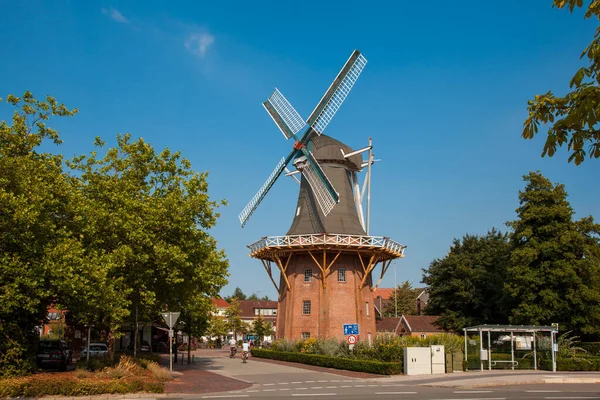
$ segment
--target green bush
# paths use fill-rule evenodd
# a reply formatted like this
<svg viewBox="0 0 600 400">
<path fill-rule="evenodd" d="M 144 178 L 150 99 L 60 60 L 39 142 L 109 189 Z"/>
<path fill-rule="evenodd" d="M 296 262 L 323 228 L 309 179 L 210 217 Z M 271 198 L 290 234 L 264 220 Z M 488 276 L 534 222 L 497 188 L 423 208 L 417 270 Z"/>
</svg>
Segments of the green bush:
<svg viewBox="0 0 600 400">
<path fill-rule="evenodd" d="M 162 393 L 164 390 L 164 384 L 160 382 L 147 382 L 139 379 L 125 380 L 121 379 L 117 380 L 100 380 L 68 378 L 55 379 L 41 378 L 35 375 L 27 377 L 0 379 L 0 398 L 9 397 L 40 397 L 48 395 L 57 396 L 86 396 L 109 393 L 113 394 L 116 393 L 120 394 L 140 392 L 143 391 L 155 393 Z"/>
<path fill-rule="evenodd" d="M 274 350 L 260 349 L 254 348 L 251 352 L 252 356 L 277 360 L 294 362 L 325 367 L 378 374 L 387 375 L 400 374 L 402 371 L 402 362 L 383 362 L 371 360 L 365 360 L 344 358 L 328 356 L 323 355 L 298 352 L 283 352 Z"/>
<path fill-rule="evenodd" d="M 557 371 L 600 371 L 600 357 L 596 356 L 585 356 L 587 357 L 571 358 L 566 358 L 558 357 L 556 361 L 557 361 Z M 552 370 L 552 359 L 544 358 L 540 363 L 540 368 L 546 370 Z"/>
<path fill-rule="evenodd" d="M 583 342 L 579 343 L 579 346 L 586 351 L 590 355 L 596 356 L 600 356 L 600 342 Z"/>
</svg>

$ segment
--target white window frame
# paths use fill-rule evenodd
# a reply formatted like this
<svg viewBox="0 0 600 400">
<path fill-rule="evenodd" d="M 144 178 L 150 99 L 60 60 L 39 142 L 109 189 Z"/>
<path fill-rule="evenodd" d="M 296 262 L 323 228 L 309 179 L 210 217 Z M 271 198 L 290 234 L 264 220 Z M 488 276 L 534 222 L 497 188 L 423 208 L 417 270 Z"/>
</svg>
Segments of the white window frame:
<svg viewBox="0 0 600 400">
<path fill-rule="evenodd" d="M 303 302 L 302 315 L 311 315 L 311 311 L 312 305 L 310 300 L 304 300 Z"/>
<path fill-rule="evenodd" d="M 310 332 L 302 332 L 301 335 L 301 337 L 303 340 L 310 339 Z"/>
</svg>

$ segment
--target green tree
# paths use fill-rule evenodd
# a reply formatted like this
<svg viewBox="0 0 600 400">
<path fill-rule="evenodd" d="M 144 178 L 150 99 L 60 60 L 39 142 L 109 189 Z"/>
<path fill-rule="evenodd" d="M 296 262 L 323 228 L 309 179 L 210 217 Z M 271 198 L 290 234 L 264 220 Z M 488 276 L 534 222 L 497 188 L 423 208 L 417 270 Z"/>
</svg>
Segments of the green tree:
<svg viewBox="0 0 600 400">
<path fill-rule="evenodd" d="M 461 240 L 455 239 L 449 252 L 444 258 L 434 260 L 427 269 L 423 271 L 423 282 L 429 286 L 430 298 L 424 313 L 431 315 L 440 315 L 438 322 L 441 327 L 450 330 L 458 331 L 465 327 L 487 323 L 506 323 L 506 314 L 504 289 L 505 273 L 509 256 L 509 251 L 507 235 L 493 229 L 485 236 L 465 235 Z"/>
<path fill-rule="evenodd" d="M 581 58 L 587 57 L 589 65 L 578 70 L 570 81 L 571 92 L 562 97 L 555 95 L 550 91 L 542 95 L 536 95 L 534 99 L 528 102 L 529 115 L 524 124 L 522 136 L 527 139 L 532 139 L 538 132 L 539 124 L 550 124 L 542 154 L 552 157 L 558 147 L 566 143 L 570 152 L 569 162 L 574 161 L 577 166 L 584 161 L 586 155 L 595 158 L 600 157 L 600 131 L 597 126 L 600 118 L 598 111 L 600 104 L 600 89 L 598 85 L 600 81 L 600 26 L 596 31 L 592 41 L 582 53 Z M 588 4 L 585 18 L 600 19 L 600 1 L 596 0 L 584 1 Z M 558 8 L 568 7 L 571 12 L 576 8 L 583 7 L 584 0 L 554 0 L 553 5 Z M 587 153 L 585 146 L 589 146 Z"/>
<path fill-rule="evenodd" d="M 231 301 L 235 299 L 238 300 L 246 300 L 248 299 L 246 295 L 244 293 L 241 288 L 238 287 L 237 286 L 231 296 L 227 297 L 225 297 L 225 300 L 230 303 L 231 303 Z"/>
<path fill-rule="evenodd" d="M 404 315 L 416 315 L 416 299 L 419 293 L 419 289 L 414 289 L 409 281 L 406 281 L 397 287 L 394 293 L 390 296 L 390 300 L 385 303 L 383 310 L 383 315 L 386 317 L 392 317 Z"/>
<path fill-rule="evenodd" d="M 576 222 L 572 220 L 574 213 L 568 201 L 564 185 L 554 185 L 546 178 L 538 172 L 532 172 L 524 177 L 526 184 L 525 190 L 519 193 L 520 207 L 516 210 L 518 219 L 508 224 L 513 230 L 511 237 L 511 261 L 507 273 L 506 289 L 512 300 L 512 315 L 510 319 L 512 323 L 523 324 L 549 325 L 554 322 L 559 322 L 561 327 L 583 337 L 600 337 L 600 265 L 598 236 L 600 232 L 600 227 L 589 217 Z"/>
<path fill-rule="evenodd" d="M 228 264 L 223 251 L 216 250 L 216 241 L 207 231 L 216 224 L 218 203 L 210 200 L 208 194 L 207 173 L 198 173 L 192 170 L 190 163 L 178 152 L 172 153 L 168 148 L 158 153 L 142 139 L 132 141 L 129 134 L 117 136 L 117 147 L 105 150 L 103 158 L 94 152 L 87 156 L 79 156 L 68 162 L 68 166 L 75 172 L 77 189 L 81 194 L 81 220 L 79 236 L 86 252 L 106 255 L 112 259 L 107 275 L 110 280 L 122 281 L 126 289 L 126 305 L 138 315 L 129 319 L 152 321 L 164 308 L 184 312 L 188 324 L 203 323 L 196 308 L 203 303 L 191 304 L 201 294 L 215 296 L 226 282 Z M 112 313 L 96 316 L 112 330 L 124 321 L 122 317 L 114 318 Z M 95 145 L 102 151 L 106 144 L 97 138 Z"/>
<path fill-rule="evenodd" d="M 58 260 L 52 260 L 53 256 L 69 235 L 69 227 L 72 216 L 70 195 L 60 156 L 38 151 L 39 146 L 44 142 L 61 143 L 58 132 L 45 124 L 53 116 L 72 116 L 78 113 L 76 109 L 70 110 L 49 96 L 43 101 L 36 100 L 30 92 L 26 92 L 21 98 L 9 94 L 6 101 L 16 108 L 10 125 L 4 121 L 0 122 L 0 375 L 11 375 L 27 373 L 35 368 L 35 346 L 39 335 L 35 328 L 45 320 L 48 306 L 56 299 L 62 268 L 58 268 Z"/>
<path fill-rule="evenodd" d="M 248 330 L 246 325 L 241 318 L 241 311 L 240 306 L 238 300 L 234 298 L 230 302 L 230 306 L 225 310 L 226 318 L 226 325 L 229 331 L 231 331 L 236 339 L 238 334 L 245 334 Z"/>
<path fill-rule="evenodd" d="M 218 337 L 220 338 L 226 336 L 228 333 L 227 321 L 215 315 L 211 315 L 207 329 L 207 334 L 213 337 Z"/>
</svg>

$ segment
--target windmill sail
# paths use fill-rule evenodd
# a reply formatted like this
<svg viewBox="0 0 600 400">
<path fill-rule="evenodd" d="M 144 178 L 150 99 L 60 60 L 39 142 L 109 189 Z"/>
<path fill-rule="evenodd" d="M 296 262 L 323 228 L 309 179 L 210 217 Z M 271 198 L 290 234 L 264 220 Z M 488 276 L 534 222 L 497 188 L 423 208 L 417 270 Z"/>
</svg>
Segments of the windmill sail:
<svg viewBox="0 0 600 400">
<path fill-rule="evenodd" d="M 352 54 L 321 100 L 308 118 L 307 122 L 319 135 L 323 132 L 349 93 L 367 63 L 366 59 L 357 49 Z"/>
<path fill-rule="evenodd" d="M 304 148 L 303 150 L 304 156 L 297 158 L 294 162 L 295 167 L 302 172 L 303 177 L 305 177 L 311 188 L 315 200 L 321 209 L 324 215 L 327 216 L 339 201 L 339 195 L 327 177 L 319 164 L 312 154 Z"/>
<path fill-rule="evenodd" d="M 241 212 L 238 217 L 240 221 L 242 228 L 246 223 L 252 214 L 256 209 L 269 190 L 273 185 L 281 173 L 285 168 L 291 157 L 293 153 L 288 157 L 288 161 L 282 158 L 277 165 L 266 181 L 256 194 Z"/>
<path fill-rule="evenodd" d="M 284 135 L 288 139 L 295 135 L 298 131 L 306 125 L 306 124 L 302 118 L 276 87 L 274 91 L 271 95 L 263 104 L 265 108 Z"/>
</svg>

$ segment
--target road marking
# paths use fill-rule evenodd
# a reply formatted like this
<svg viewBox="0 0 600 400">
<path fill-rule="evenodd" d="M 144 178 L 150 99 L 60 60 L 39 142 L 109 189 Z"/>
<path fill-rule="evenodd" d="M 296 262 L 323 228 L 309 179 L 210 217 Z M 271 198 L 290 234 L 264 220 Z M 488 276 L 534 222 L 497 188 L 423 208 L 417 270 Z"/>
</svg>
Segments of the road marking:
<svg viewBox="0 0 600 400">
<path fill-rule="evenodd" d="M 488 390 L 477 390 L 471 391 L 465 390 L 463 391 L 453 391 L 453 393 L 458 394 L 462 394 L 479 393 L 491 393 L 494 391 Z"/>
<path fill-rule="evenodd" d="M 328 386 L 324 388 L 329 388 L 327 389 L 332 388 L 338 388 L 338 386 Z"/>
<path fill-rule="evenodd" d="M 356 382 L 353 380 L 343 380 L 343 382 Z"/>
<path fill-rule="evenodd" d="M 354 385 L 354 387 L 366 387 L 366 385 Z"/>
<path fill-rule="evenodd" d="M 552 399 L 556 400 L 563 399 L 600 399 L 600 396 L 592 397 L 578 396 L 575 396 L 571 397 L 545 397 L 545 399 Z"/>
<path fill-rule="evenodd" d="M 291 384 L 299 384 L 304 382 L 297 381 L 293 381 L 295 382 L 291 382 Z"/>
<path fill-rule="evenodd" d="M 318 380 L 317 382 L 323 383 L 324 382 L 329 382 L 326 380 Z"/>
<path fill-rule="evenodd" d="M 340 382 L 340 380 L 330 380 L 330 382 Z"/>
<path fill-rule="evenodd" d="M 308 380 L 310 381 L 305 381 L 305 383 L 313 383 L 316 381 L 312 380 Z"/>
<path fill-rule="evenodd" d="M 337 394 L 335 393 L 324 393 L 318 394 L 313 393 L 309 394 L 292 394 L 292 396 L 337 396 Z"/>
<path fill-rule="evenodd" d="M 289 391 L 293 389 L 288 388 L 282 388 L 278 390 L 283 391 Z"/>
<path fill-rule="evenodd" d="M 286 385 L 290 383 L 287 382 L 281 382 L 277 384 L 281 385 Z"/>
<path fill-rule="evenodd" d="M 561 391 L 557 390 L 525 390 L 525 392 L 532 393 L 561 393 Z"/>
<path fill-rule="evenodd" d="M 295 388 L 295 390 L 306 390 L 309 388 L 303 387 L 299 388 Z"/>
<path fill-rule="evenodd" d="M 259 392 L 259 390 L 248 390 L 245 392 Z"/>
<path fill-rule="evenodd" d="M 340 388 L 349 388 L 353 386 L 350 385 L 341 385 Z"/>
<path fill-rule="evenodd" d="M 311 387 L 311 389 L 321 389 L 324 387 Z"/>
<path fill-rule="evenodd" d="M 275 383 L 265 383 L 264 386 L 270 386 L 275 385 Z"/>
<path fill-rule="evenodd" d="M 372 384 L 370 384 L 366 386 L 370 387 L 378 387 L 381 385 Z"/>
<path fill-rule="evenodd" d="M 267 392 L 277 391 L 275 390 L 277 389 L 265 389 L 262 391 Z"/>
<path fill-rule="evenodd" d="M 417 394 L 417 392 L 375 392 L 376 395 L 391 395 L 408 394 Z"/>
<path fill-rule="evenodd" d="M 224 398 L 241 397 L 249 397 L 249 395 L 214 395 L 212 396 L 202 396 L 202 398 Z"/>
<path fill-rule="evenodd" d="M 454 398 L 438 399 L 431 399 L 434 400 L 506 400 L 506 398 L 502 397 L 504 398 L 470 398 L 458 399 Z"/>
</svg>

